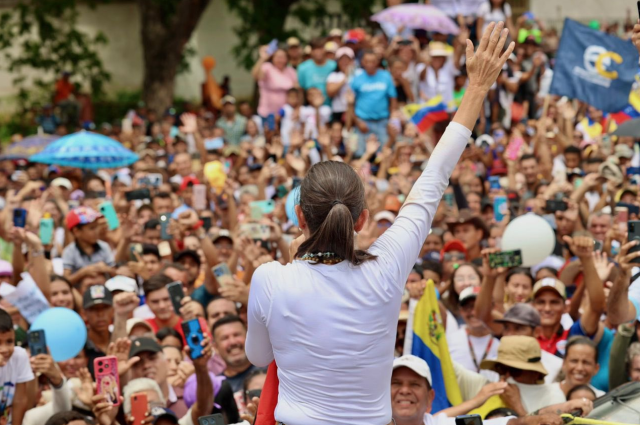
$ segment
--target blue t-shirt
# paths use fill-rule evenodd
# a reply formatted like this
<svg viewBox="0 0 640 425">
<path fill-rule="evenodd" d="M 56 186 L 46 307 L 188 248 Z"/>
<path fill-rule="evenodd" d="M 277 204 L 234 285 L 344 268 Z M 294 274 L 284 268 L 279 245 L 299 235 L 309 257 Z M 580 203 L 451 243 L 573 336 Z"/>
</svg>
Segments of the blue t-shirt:
<svg viewBox="0 0 640 425">
<path fill-rule="evenodd" d="M 591 384 L 598 389 L 607 393 L 609 389 L 609 359 L 614 336 L 613 332 L 609 329 L 605 327 L 602 337 L 597 346 L 597 361 L 600 367 L 599 372 L 591 379 Z M 591 339 L 596 335 L 586 335 L 580 324 L 580 319 L 574 323 L 569 334 L 569 338 L 575 336 L 585 336 Z"/>
<path fill-rule="evenodd" d="M 316 88 L 320 89 L 325 97 L 325 105 L 330 101 L 326 91 L 326 82 L 328 75 L 336 69 L 336 62 L 332 60 L 327 60 L 324 65 L 319 66 L 312 60 L 310 59 L 300 64 L 297 70 L 298 76 L 298 81 L 301 88 L 306 91 L 311 88 Z"/>
<path fill-rule="evenodd" d="M 370 75 L 363 71 L 358 72 L 351 82 L 351 87 L 356 97 L 355 113 L 358 118 L 365 120 L 379 120 L 386 119 L 390 116 L 389 105 L 389 99 L 397 97 L 396 89 L 391 74 L 387 71 L 378 69 L 374 75 Z"/>
</svg>

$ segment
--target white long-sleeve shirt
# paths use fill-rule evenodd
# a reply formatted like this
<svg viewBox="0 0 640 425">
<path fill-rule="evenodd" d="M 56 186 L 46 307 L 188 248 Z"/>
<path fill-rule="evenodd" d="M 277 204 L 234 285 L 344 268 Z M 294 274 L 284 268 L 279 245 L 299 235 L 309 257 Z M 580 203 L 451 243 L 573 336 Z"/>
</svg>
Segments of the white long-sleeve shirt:
<svg viewBox="0 0 640 425">
<path fill-rule="evenodd" d="M 65 378 L 60 388 L 52 388 L 52 397 L 51 401 L 43 405 L 27 410 L 23 419 L 23 425 L 39 425 L 43 424 L 52 416 L 57 413 L 72 410 L 71 391 Z"/>
<path fill-rule="evenodd" d="M 378 258 L 356 266 L 346 261 L 333 265 L 313 264 L 301 260 L 285 265 L 275 262 L 264 264 L 257 269 L 252 280 L 248 309 L 248 330 L 246 350 L 249 361 L 258 366 L 266 366 L 275 358 L 278 368 L 279 396 L 274 418 L 288 425 L 387 425 L 391 420 L 391 404 L 390 387 L 397 321 L 405 283 L 429 231 L 435 212 L 448 183 L 450 175 L 470 137 L 470 130 L 456 123 L 451 123 L 431 156 L 427 167 L 410 192 L 395 222 L 368 250 Z"/>
</svg>

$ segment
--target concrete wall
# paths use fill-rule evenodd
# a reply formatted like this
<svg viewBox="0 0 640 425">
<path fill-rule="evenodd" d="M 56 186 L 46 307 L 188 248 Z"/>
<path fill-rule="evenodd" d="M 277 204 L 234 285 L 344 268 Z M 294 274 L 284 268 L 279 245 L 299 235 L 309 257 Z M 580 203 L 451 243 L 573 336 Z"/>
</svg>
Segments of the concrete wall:
<svg viewBox="0 0 640 425">
<path fill-rule="evenodd" d="M 530 9 L 535 15 L 540 17 L 543 21 L 556 26 L 561 25 L 562 21 L 567 17 L 584 22 L 596 19 L 602 22 L 619 21 L 623 21 L 627 15 L 627 10 L 631 10 L 631 18 L 635 21 L 638 17 L 636 2 L 627 0 L 530 0 Z"/>
</svg>

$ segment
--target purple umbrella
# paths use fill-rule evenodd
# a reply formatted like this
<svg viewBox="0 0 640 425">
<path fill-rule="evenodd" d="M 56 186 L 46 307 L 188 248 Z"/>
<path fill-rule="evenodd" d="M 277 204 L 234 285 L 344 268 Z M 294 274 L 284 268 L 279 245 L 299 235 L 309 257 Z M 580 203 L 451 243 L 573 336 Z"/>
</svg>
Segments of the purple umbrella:
<svg viewBox="0 0 640 425">
<path fill-rule="evenodd" d="M 457 35 L 460 31 L 457 25 L 443 12 L 436 7 L 431 5 L 415 4 L 403 4 L 388 8 L 373 15 L 370 20 L 380 23 L 390 23 L 399 26 L 403 26 L 410 29 L 421 29 L 432 32 Z"/>
</svg>

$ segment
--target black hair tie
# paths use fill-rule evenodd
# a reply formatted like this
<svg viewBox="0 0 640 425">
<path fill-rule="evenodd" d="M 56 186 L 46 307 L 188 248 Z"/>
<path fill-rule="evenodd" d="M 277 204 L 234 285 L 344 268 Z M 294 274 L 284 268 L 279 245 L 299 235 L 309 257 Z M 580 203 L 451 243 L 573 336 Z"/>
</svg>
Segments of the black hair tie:
<svg viewBox="0 0 640 425">
<path fill-rule="evenodd" d="M 338 200 L 334 200 L 332 203 L 332 207 L 339 204 L 343 204 L 342 202 Z"/>
</svg>

